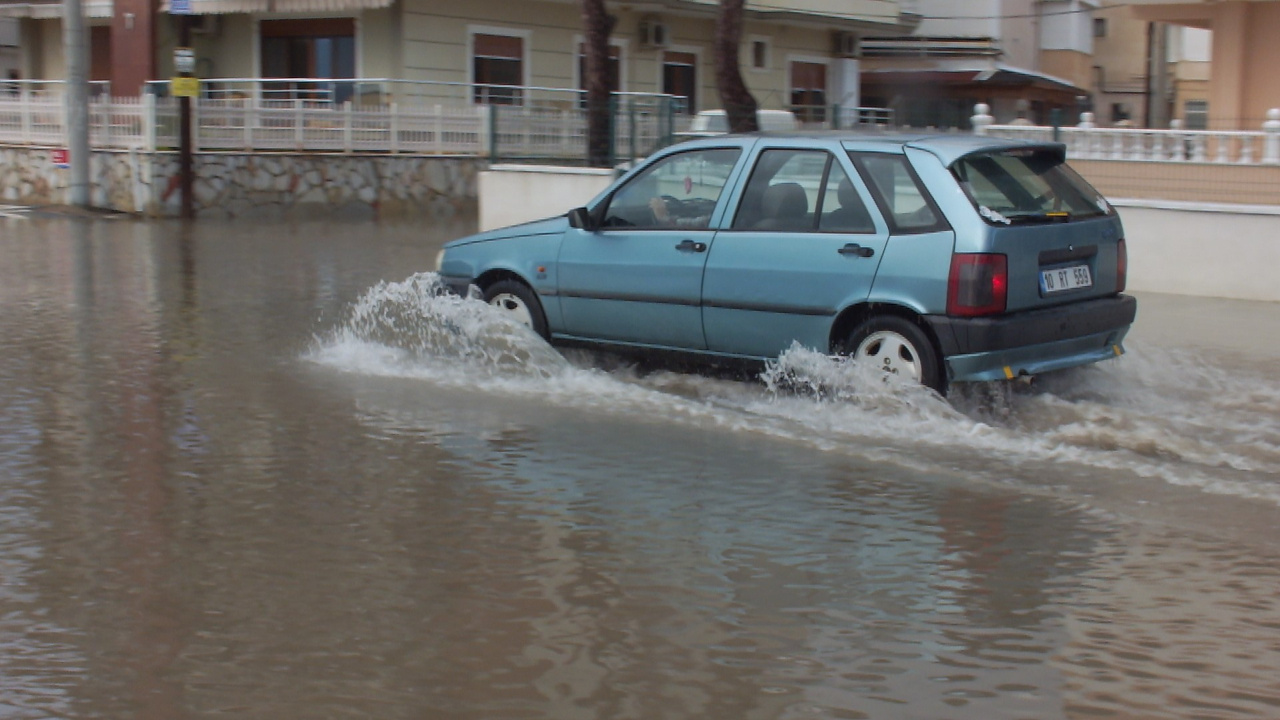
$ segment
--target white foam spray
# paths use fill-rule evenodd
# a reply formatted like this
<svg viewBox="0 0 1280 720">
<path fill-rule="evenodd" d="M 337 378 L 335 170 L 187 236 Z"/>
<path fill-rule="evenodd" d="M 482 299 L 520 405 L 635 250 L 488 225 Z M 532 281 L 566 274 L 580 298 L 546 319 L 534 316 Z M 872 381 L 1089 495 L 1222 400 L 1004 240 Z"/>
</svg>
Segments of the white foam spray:
<svg viewBox="0 0 1280 720">
<path fill-rule="evenodd" d="M 1273 378 L 1229 373 L 1188 352 L 1136 347 L 1124 359 L 1046 376 L 1030 387 L 1006 383 L 957 385 L 946 401 L 932 391 L 879 370 L 795 346 L 767 365 L 758 382 L 740 382 L 673 373 L 638 374 L 625 365 L 607 370 L 589 354 L 567 359 L 527 328 L 476 298 L 449 295 L 433 273 L 422 273 L 401 282 L 377 284 L 352 305 L 346 319 L 318 338 L 307 359 L 351 373 L 420 379 L 489 394 L 514 395 L 591 411 L 634 415 L 730 431 L 755 433 L 808 445 L 825 452 L 850 452 L 927 471 L 985 472 L 1000 478 L 1024 466 L 1049 464 L 1149 478 L 1221 494 L 1280 501 L 1280 382 Z"/>
</svg>

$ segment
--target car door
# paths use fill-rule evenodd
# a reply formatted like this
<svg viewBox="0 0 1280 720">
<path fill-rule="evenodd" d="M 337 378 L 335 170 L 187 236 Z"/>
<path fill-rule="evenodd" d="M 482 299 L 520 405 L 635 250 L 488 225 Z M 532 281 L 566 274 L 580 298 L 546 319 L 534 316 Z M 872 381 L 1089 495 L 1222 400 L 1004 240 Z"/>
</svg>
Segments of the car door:
<svg viewBox="0 0 1280 720">
<path fill-rule="evenodd" d="M 847 156 L 812 147 L 771 147 L 760 151 L 728 228 L 718 234 L 707 259 L 703 288 L 703 320 L 709 351 L 756 357 L 775 357 L 795 342 L 826 352 L 831 323 L 839 310 L 868 296 L 887 241 L 888 228 Z"/>
<path fill-rule="evenodd" d="M 705 350 L 700 303 L 704 265 L 714 234 L 712 222 L 723 213 L 722 195 L 737 166 L 743 149 L 737 146 L 698 148 L 663 156 L 619 187 L 592 214 L 598 219 L 593 230 L 570 228 L 563 239 L 558 263 L 560 301 L 565 337 L 693 350 Z"/>
</svg>

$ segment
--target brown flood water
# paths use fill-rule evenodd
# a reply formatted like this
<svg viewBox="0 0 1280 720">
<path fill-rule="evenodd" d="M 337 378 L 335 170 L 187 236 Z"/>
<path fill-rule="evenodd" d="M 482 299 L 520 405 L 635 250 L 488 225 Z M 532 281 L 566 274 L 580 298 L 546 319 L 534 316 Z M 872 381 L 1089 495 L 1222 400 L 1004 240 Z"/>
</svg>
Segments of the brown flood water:
<svg viewBox="0 0 1280 720">
<path fill-rule="evenodd" d="M 781 358 L 767 383 L 636 370 L 617 359 L 555 353 L 477 304 L 433 297 L 427 276 L 440 244 L 470 228 L 367 225 L 201 225 L 29 218 L 0 225 L 0 718 L 448 718 L 648 719 L 914 718 L 1280 718 L 1280 335 L 1280 307 L 1144 295 L 1128 357 L 1033 385 L 973 387 L 944 402 L 796 352 Z"/>
</svg>

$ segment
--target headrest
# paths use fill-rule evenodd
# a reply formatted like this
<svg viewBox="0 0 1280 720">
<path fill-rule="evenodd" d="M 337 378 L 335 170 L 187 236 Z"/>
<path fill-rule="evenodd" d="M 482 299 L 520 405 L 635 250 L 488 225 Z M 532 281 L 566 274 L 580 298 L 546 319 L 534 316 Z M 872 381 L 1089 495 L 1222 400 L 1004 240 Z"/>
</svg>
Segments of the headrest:
<svg viewBox="0 0 1280 720">
<path fill-rule="evenodd" d="M 842 207 L 854 207 L 859 206 L 861 202 L 853 185 L 849 178 L 845 177 L 840 180 L 837 190 L 838 200 Z"/>
<path fill-rule="evenodd" d="M 762 199 L 762 208 L 764 217 L 777 219 L 801 217 L 808 212 L 808 202 L 807 195 L 802 186 L 796 183 L 779 183 L 768 187 Z"/>
</svg>

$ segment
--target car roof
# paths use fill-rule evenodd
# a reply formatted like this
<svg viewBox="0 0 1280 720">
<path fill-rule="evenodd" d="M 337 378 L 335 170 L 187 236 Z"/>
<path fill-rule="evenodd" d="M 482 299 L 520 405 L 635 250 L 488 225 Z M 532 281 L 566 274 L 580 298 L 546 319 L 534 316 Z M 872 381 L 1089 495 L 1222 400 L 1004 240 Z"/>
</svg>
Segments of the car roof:
<svg viewBox="0 0 1280 720">
<path fill-rule="evenodd" d="M 755 133 L 720 135 L 718 141 L 732 138 L 751 139 L 771 138 L 793 140 L 814 140 L 828 143 L 836 142 L 848 150 L 899 149 L 909 147 L 929 152 L 937 156 L 944 166 L 949 166 L 962 157 L 977 153 L 986 153 L 1017 149 L 1039 149 L 1051 151 L 1065 158 L 1065 145 L 1058 143 L 1025 141 L 957 133 L 946 134 L 938 133 L 883 132 L 848 130 L 831 130 L 827 131 L 768 131 Z M 689 142 L 705 142 L 714 144 L 715 140 L 709 139 Z"/>
</svg>

